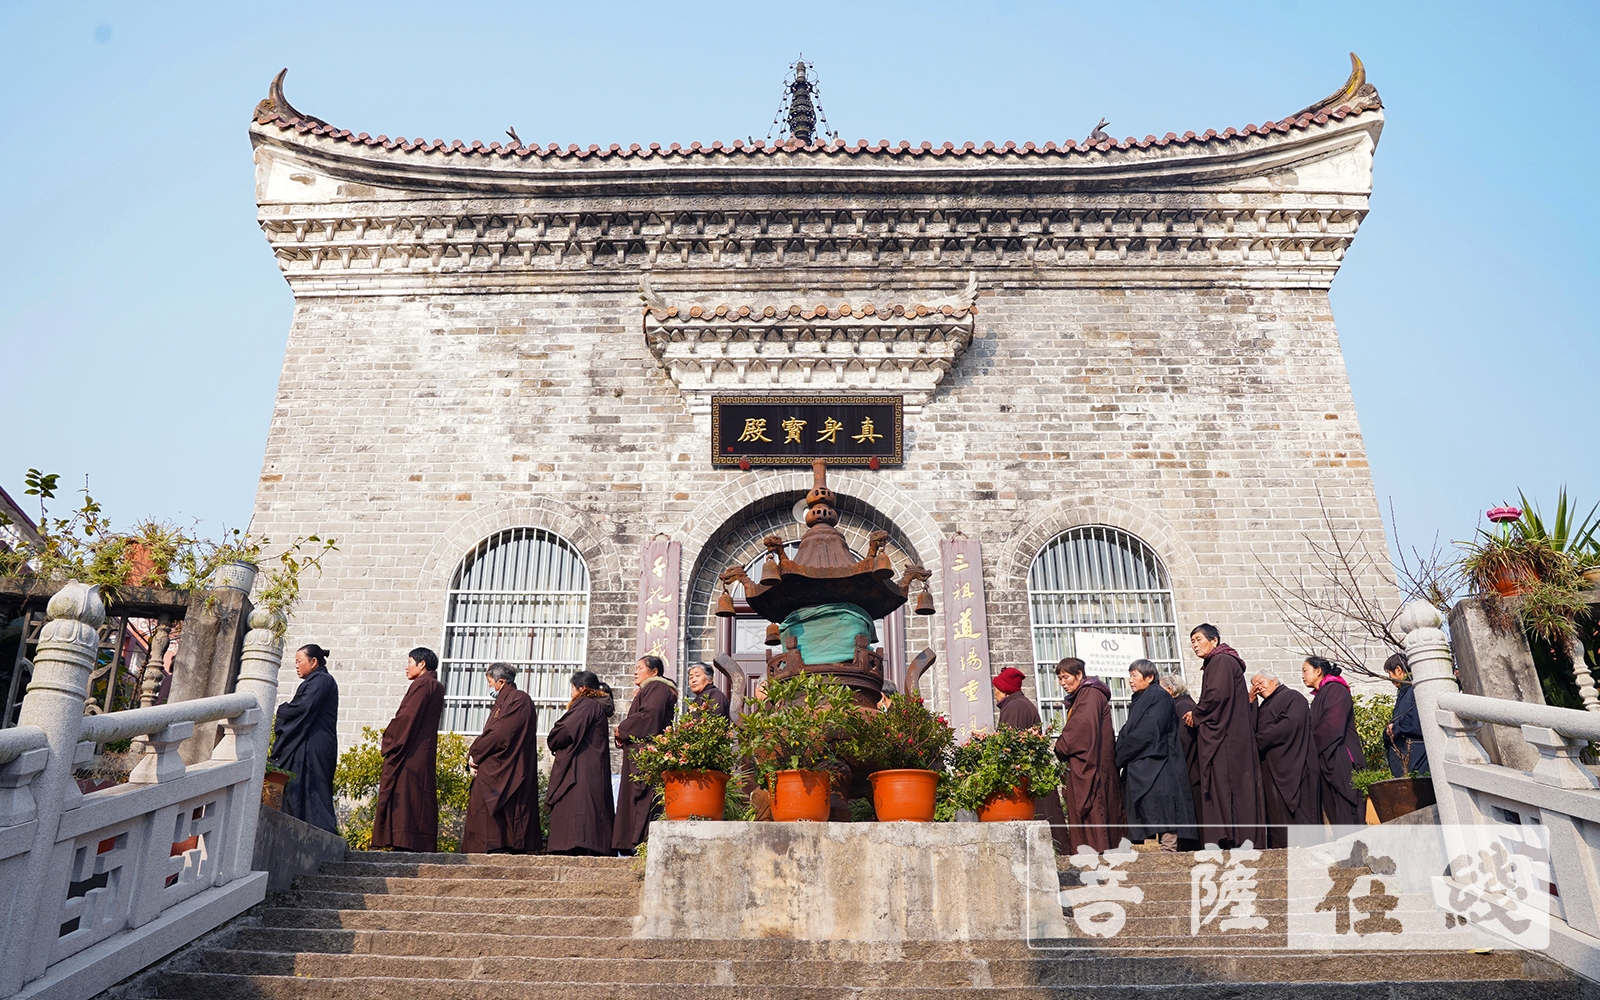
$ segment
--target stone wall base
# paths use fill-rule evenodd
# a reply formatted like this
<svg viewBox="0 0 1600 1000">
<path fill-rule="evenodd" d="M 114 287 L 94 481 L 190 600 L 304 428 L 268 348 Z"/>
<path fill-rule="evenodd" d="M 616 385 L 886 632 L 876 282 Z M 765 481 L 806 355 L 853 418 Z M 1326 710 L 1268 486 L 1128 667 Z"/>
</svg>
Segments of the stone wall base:
<svg viewBox="0 0 1600 1000">
<path fill-rule="evenodd" d="M 1047 825 L 1040 823 L 756 823 L 664 821 L 651 824 L 644 893 L 633 936 L 646 938 L 901 941 L 1032 940 L 1068 936 L 1059 901 L 1055 861 Z"/>
</svg>

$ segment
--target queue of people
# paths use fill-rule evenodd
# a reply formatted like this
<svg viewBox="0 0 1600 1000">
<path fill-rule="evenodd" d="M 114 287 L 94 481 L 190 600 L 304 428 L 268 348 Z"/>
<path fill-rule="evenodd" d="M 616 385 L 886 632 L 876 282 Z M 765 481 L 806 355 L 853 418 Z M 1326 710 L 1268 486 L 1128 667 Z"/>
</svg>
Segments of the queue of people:
<svg viewBox="0 0 1600 1000">
<path fill-rule="evenodd" d="M 1163 851 L 1192 850 L 1204 845 L 1287 847 L 1288 826 L 1329 824 L 1337 827 L 1364 824 L 1362 796 L 1353 788 L 1352 773 L 1367 766 L 1355 725 L 1352 693 L 1341 666 L 1317 655 L 1305 658 L 1301 678 L 1312 699 L 1283 685 L 1273 670 L 1259 670 L 1249 676 L 1242 656 L 1208 623 L 1190 633 L 1191 649 L 1202 660 L 1200 698 L 1192 698 L 1180 673 L 1163 674 L 1153 662 L 1141 658 L 1129 666 L 1129 685 L 1133 693 L 1121 731 L 1113 735 L 1109 689 L 1103 681 L 1086 675 L 1084 661 L 1069 656 L 1057 664 L 1056 673 L 1065 697 L 1066 716 L 1054 750 L 1064 766 L 1062 785 L 1036 800 L 1036 818 L 1050 819 L 1058 853 L 1085 848 L 1103 852 L 1126 837 L 1135 843 L 1154 839 Z M 1426 757 L 1404 657 L 1396 653 L 1384 666 L 1399 691 L 1394 718 L 1385 733 L 1395 776 L 1427 770 Z M 1000 726 L 1038 727 L 1040 714 L 1021 692 L 1024 674 L 1009 667 L 993 679 Z"/>
<path fill-rule="evenodd" d="M 542 801 L 549 811 L 548 844 L 541 829 L 537 713 L 531 697 L 517 688 L 515 667 L 499 662 L 488 665 L 485 682 L 493 702 L 482 730 L 467 749 L 472 780 L 463 831 L 463 849 L 472 853 L 630 854 L 647 839 L 649 825 L 661 808 L 652 787 L 633 778 L 633 748 L 664 732 L 677 712 L 679 694 L 660 657 L 644 656 L 635 663 L 635 691 L 626 717 L 611 731 L 615 707 L 611 689 L 590 670 L 577 670 L 570 679 L 571 697 L 545 740 L 554 760 Z M 438 657 L 430 648 L 418 647 L 408 653 L 404 672 L 409 685 L 381 738 L 382 770 L 375 804 L 371 847 L 382 851 L 435 852 L 438 844 L 437 743 L 445 689 L 437 677 Z M 284 791 L 284 812 L 329 832 L 337 832 L 333 777 L 338 763 L 338 685 L 326 667 L 330 651 L 311 643 L 296 651 L 294 664 L 301 683 L 290 700 L 278 706 L 271 763 L 294 774 Z M 685 710 L 727 713 L 727 700 L 711 681 L 709 667 L 697 663 L 690 673 L 691 697 Z M 622 750 L 622 770 L 615 798 L 612 785 L 611 746 Z"/>
<path fill-rule="evenodd" d="M 1163 673 L 1148 659 L 1135 660 L 1127 670 L 1132 696 L 1120 734 L 1113 730 L 1110 688 L 1072 656 L 1055 665 L 1067 712 L 1054 751 L 1063 765 L 1061 786 L 1035 798 L 1035 817 L 1050 822 L 1057 852 L 1111 849 L 1125 836 L 1135 841 L 1154 839 L 1163 851 L 1191 850 L 1203 845 L 1285 847 L 1289 825 L 1362 824 L 1362 798 L 1353 787 L 1351 774 L 1367 765 L 1355 725 L 1352 693 L 1339 665 L 1319 656 L 1307 656 L 1301 672 L 1310 700 L 1264 668 L 1248 675 L 1242 656 L 1208 623 L 1191 631 L 1191 649 L 1202 661 L 1199 699 L 1192 698 L 1180 673 Z M 462 846 L 471 853 L 632 854 L 661 810 L 654 788 L 633 778 L 633 750 L 670 727 L 681 699 L 659 656 L 638 659 L 628 713 L 611 732 L 615 706 L 610 688 L 588 669 L 572 674 L 570 701 L 545 738 L 554 763 L 541 801 L 539 786 L 537 712 L 530 696 L 516 688 L 516 669 L 505 663 L 490 664 L 485 679 L 494 705 L 467 753 L 472 780 Z M 420 646 L 406 656 L 407 689 L 382 738 L 383 766 L 374 812 L 372 846 L 376 849 L 432 853 L 438 843 L 437 736 L 445 699 L 435 652 Z M 337 757 L 338 685 L 327 670 L 328 650 L 310 643 L 294 654 L 300 687 L 278 710 L 271 763 L 295 774 L 284 793 L 284 811 L 322 829 L 337 831 L 332 789 Z M 1426 772 L 1427 760 L 1404 657 L 1396 654 L 1384 666 L 1399 691 L 1394 719 L 1384 733 L 1394 775 Z M 1008 667 L 992 678 L 998 725 L 1027 730 L 1042 725 L 1038 707 L 1022 693 L 1024 673 Z M 716 687 L 707 664 L 691 665 L 683 710 L 728 715 L 728 697 Z M 621 775 L 612 793 L 611 747 L 622 749 Z M 540 828 L 540 802 L 548 809 L 548 843 Z"/>
</svg>

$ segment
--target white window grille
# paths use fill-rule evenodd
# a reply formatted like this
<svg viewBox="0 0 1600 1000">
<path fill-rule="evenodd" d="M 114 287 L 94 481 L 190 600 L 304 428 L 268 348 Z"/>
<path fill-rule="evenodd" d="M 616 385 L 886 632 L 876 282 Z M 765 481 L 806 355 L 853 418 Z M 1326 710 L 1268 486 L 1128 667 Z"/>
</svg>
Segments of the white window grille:
<svg viewBox="0 0 1600 1000">
<path fill-rule="evenodd" d="M 1055 664 L 1064 657 L 1081 655 L 1076 650 L 1075 635 L 1085 632 L 1142 635 L 1147 657 L 1165 672 L 1181 669 L 1180 651 L 1169 575 L 1157 554 L 1141 540 L 1125 531 L 1105 526 L 1081 526 L 1057 536 L 1043 548 L 1031 566 L 1028 585 L 1036 677 L 1041 712 L 1049 722 L 1061 722 L 1064 696 L 1055 675 Z M 1103 678 L 1111 688 L 1114 723 L 1120 730 L 1131 694 L 1125 674 Z"/>
<path fill-rule="evenodd" d="M 563 538 L 543 529 L 511 528 L 488 537 L 463 559 L 453 576 L 449 595 L 440 670 L 447 696 L 440 731 L 480 733 L 491 703 L 484 673 L 489 664 L 502 660 L 518 670 L 517 684 L 541 708 L 566 706 L 571 673 L 584 667 L 590 597 L 589 572 L 579 552 Z"/>
</svg>

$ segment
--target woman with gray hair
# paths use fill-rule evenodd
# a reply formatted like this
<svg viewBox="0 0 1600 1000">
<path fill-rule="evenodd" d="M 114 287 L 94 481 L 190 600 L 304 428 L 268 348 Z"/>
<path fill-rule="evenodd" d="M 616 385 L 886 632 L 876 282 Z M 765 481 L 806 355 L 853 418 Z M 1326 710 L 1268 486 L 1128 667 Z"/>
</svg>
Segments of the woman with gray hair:
<svg viewBox="0 0 1600 1000">
<path fill-rule="evenodd" d="M 1178 728 L 1179 742 L 1185 759 L 1195 814 L 1198 818 L 1200 797 L 1198 752 L 1194 737 L 1194 729 L 1181 724 Z M 1170 671 L 1162 674 L 1160 681 L 1162 687 L 1172 698 L 1176 714 L 1181 721 L 1185 714 L 1194 711 L 1196 704 L 1188 692 L 1187 684 L 1181 672 Z M 1180 839 L 1187 841 L 1179 846 L 1184 850 L 1198 849 L 1199 843 L 1186 837 Z"/>
<path fill-rule="evenodd" d="M 532 853 L 542 850 L 543 840 L 539 820 L 537 714 L 530 696 L 517 688 L 515 669 L 502 661 L 487 667 L 487 684 L 494 703 L 480 735 L 469 747 L 468 760 L 473 776 L 463 836 L 463 849 L 468 853 Z"/>
</svg>

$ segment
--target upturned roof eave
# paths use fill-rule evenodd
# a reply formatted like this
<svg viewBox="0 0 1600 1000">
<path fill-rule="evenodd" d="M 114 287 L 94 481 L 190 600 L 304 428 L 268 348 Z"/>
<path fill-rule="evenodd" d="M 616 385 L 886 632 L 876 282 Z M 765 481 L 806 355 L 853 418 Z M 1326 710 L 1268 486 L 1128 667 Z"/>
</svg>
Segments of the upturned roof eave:
<svg viewBox="0 0 1600 1000">
<path fill-rule="evenodd" d="M 755 156 L 746 151 L 675 153 L 640 156 L 551 157 L 464 149 L 402 149 L 303 132 L 279 122 L 251 123 L 252 144 L 277 149 L 323 175 L 386 190 L 351 201 L 394 200 L 395 194 L 446 197 L 644 197 L 677 194 L 773 193 L 905 195 L 1146 191 L 1174 193 L 1212 191 L 1343 152 L 1368 137 L 1375 148 L 1384 125 L 1381 106 L 1275 131 L 1184 142 L 1170 141 L 1106 149 L 998 150 L 936 156 L 914 150 L 849 151 L 840 149 L 783 150 Z M 295 203 L 285 199 L 262 199 L 262 205 Z M 1346 190 L 1339 194 L 1366 194 L 1368 190 Z"/>
</svg>

